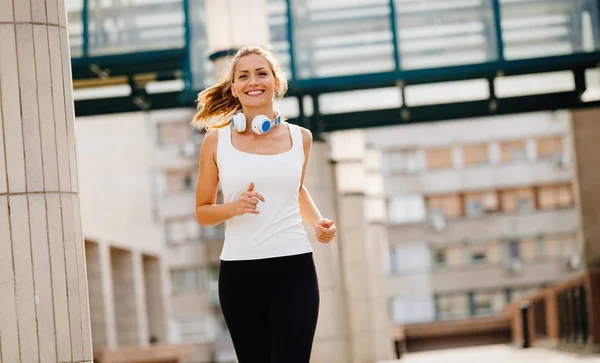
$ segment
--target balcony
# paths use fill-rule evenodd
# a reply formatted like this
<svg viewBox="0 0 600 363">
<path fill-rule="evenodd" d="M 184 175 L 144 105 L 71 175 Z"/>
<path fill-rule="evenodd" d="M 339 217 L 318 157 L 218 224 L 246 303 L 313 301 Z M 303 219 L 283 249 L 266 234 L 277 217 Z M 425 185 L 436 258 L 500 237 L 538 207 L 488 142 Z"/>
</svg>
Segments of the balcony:
<svg viewBox="0 0 600 363">
<path fill-rule="evenodd" d="M 436 231 L 427 223 L 396 224 L 389 227 L 388 232 L 389 240 L 391 244 L 425 241 L 438 244 L 446 242 L 457 242 L 473 236 L 481 240 L 502 238 L 504 236 L 516 237 L 521 236 L 534 236 L 540 233 L 549 234 L 572 232 L 577 229 L 578 224 L 576 210 L 575 208 L 544 211 L 536 211 L 529 213 L 499 214 L 489 214 L 478 217 L 464 217 L 450 220 L 442 231 Z"/>
<path fill-rule="evenodd" d="M 570 167 L 555 161 L 547 160 L 543 161 L 514 163 L 510 164 L 493 164 L 484 166 L 459 169 L 450 169 L 435 171 L 430 171 L 420 174 L 399 174 L 386 176 L 384 190 L 385 194 L 389 196 L 407 194 L 425 194 L 452 193 L 469 190 L 500 189 L 530 185 L 540 185 L 544 184 L 568 182 L 572 180 L 572 171 Z"/>
<path fill-rule="evenodd" d="M 434 270 L 431 275 L 431 282 L 432 290 L 436 293 L 440 293 L 473 290 L 500 289 L 510 286 L 517 286 L 540 285 L 547 283 L 555 283 L 562 280 L 571 274 L 575 275 L 578 272 L 567 266 L 567 258 L 542 259 L 532 262 L 523 264 L 519 271 L 512 270 L 508 267 L 501 264 L 481 266 L 471 266 L 455 268 L 439 269 Z"/>
</svg>

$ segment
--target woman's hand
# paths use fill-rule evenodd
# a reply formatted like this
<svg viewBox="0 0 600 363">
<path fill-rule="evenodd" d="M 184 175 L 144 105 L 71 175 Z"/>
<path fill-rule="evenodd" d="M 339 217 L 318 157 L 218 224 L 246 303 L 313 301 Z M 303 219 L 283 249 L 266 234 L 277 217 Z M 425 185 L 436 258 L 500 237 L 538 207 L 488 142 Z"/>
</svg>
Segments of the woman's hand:
<svg viewBox="0 0 600 363">
<path fill-rule="evenodd" d="M 314 232 L 316 237 L 319 242 L 324 243 L 328 243 L 335 237 L 337 230 L 336 226 L 335 226 L 333 221 L 325 218 L 321 218 L 316 224 L 314 228 Z"/>
<path fill-rule="evenodd" d="M 264 202 L 264 197 L 259 193 L 254 191 L 254 184 L 252 181 L 249 186 L 245 192 L 241 194 L 238 198 L 233 204 L 234 215 L 237 216 L 249 213 L 252 214 L 259 214 L 259 211 L 257 209 L 257 205 L 259 200 Z"/>
</svg>

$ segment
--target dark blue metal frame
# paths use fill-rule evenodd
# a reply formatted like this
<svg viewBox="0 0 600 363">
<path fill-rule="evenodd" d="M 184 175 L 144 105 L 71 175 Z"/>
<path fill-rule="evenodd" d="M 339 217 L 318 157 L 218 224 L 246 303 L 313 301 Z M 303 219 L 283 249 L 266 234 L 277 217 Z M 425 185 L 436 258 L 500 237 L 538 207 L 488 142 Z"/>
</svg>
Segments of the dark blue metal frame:
<svg viewBox="0 0 600 363">
<path fill-rule="evenodd" d="M 382 126 L 404 122 L 408 123 L 421 122 L 509 113 L 596 106 L 595 102 L 583 104 L 579 98 L 586 89 L 584 70 L 597 67 L 600 62 L 600 51 L 547 57 L 505 61 L 501 21 L 500 0 L 492 0 L 495 41 L 496 60 L 491 62 L 444 67 L 406 70 L 402 69 L 398 37 L 397 14 L 394 0 L 389 0 L 390 17 L 395 65 L 393 71 L 387 72 L 307 79 L 300 79 L 298 75 L 294 42 L 294 24 L 292 0 L 286 0 L 287 34 L 289 44 L 291 77 L 288 96 L 297 98 L 302 106 L 302 99 L 309 94 L 313 100 L 313 116 L 307 117 L 303 111 L 303 107 L 299 107 L 301 114 L 297 120 L 292 120 L 318 132 L 360 127 Z M 181 49 L 89 57 L 89 0 L 83 0 L 83 57 L 72 59 L 73 75 L 74 79 L 99 77 L 93 68 L 104 70 L 111 76 L 126 75 L 131 81 L 136 73 L 156 73 L 159 79 L 174 79 L 181 74 L 186 86 L 183 92 L 175 94 L 144 95 L 150 102 L 153 109 L 180 107 L 195 107 L 194 101 L 200 89 L 194 89 L 190 62 L 191 26 L 189 0 L 182 0 L 185 14 L 185 47 Z M 326 93 L 399 86 L 403 95 L 405 86 L 472 79 L 485 79 L 489 81 L 490 98 L 486 100 L 414 107 L 404 104 L 402 108 L 339 114 L 319 114 L 318 95 Z M 551 72 L 557 71 L 574 71 L 576 87 L 574 91 L 549 94 L 500 99 L 495 98 L 494 81 L 499 75 L 507 76 Z M 136 111 L 136 107 L 131 97 L 81 101 L 76 101 L 76 112 L 78 116 L 107 113 Z M 600 22 L 600 12 L 594 20 Z"/>
</svg>

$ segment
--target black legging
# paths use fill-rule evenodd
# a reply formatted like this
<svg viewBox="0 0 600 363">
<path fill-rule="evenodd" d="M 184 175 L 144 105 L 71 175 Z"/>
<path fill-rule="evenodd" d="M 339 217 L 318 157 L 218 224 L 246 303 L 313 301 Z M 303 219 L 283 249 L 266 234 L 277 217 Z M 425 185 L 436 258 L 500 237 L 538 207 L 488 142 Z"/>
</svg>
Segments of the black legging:
<svg viewBox="0 0 600 363">
<path fill-rule="evenodd" d="M 320 299 L 316 272 L 312 253 L 298 255 L 255 260 L 235 261 L 221 261 L 219 277 L 219 295 L 222 311 L 231 336 L 239 363 L 309 363 L 316 326 Z"/>
</svg>

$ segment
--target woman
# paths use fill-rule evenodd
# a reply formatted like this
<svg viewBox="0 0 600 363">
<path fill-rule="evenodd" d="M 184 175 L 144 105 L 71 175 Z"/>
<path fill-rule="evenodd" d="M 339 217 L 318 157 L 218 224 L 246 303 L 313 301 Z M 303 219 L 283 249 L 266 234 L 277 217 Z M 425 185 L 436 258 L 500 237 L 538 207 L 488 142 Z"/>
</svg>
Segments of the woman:
<svg viewBox="0 0 600 363">
<path fill-rule="evenodd" d="M 307 161 L 312 143 L 312 136 L 309 130 L 282 121 L 281 113 L 274 109 L 274 96 L 282 97 L 287 90 L 287 82 L 280 66 L 271 52 L 261 47 L 255 46 L 241 48 L 233 59 L 230 70 L 217 84 L 201 92 L 198 97 L 198 112 L 193 122 L 199 128 L 209 130 L 202 145 L 196 195 L 196 219 L 200 225 L 216 225 L 226 221 L 226 229 L 219 276 L 219 295 L 221 307 L 240 363 L 309 363 L 318 314 L 319 296 L 317 277 L 310 244 L 302 223 L 303 219 L 314 227 L 314 233 L 318 242 L 329 243 L 336 233 L 336 228 L 332 221 L 322 217 L 303 183 Z M 224 196 L 224 204 L 216 205 L 216 197 L 219 182 Z"/>
</svg>

